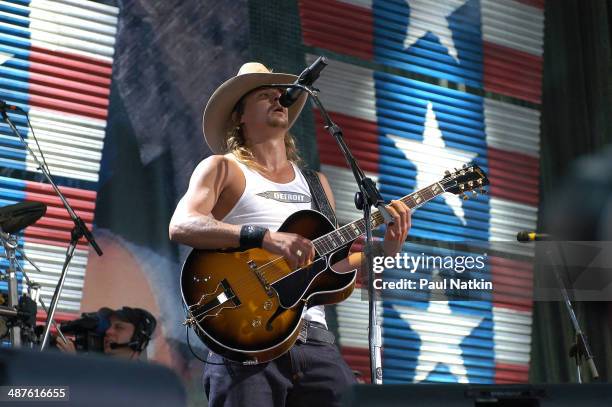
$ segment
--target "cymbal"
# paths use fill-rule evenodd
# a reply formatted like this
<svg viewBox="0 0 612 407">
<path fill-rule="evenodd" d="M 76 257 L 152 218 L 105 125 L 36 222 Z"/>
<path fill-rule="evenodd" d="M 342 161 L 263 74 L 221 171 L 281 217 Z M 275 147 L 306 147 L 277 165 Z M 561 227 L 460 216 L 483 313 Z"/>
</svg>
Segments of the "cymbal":
<svg viewBox="0 0 612 407">
<path fill-rule="evenodd" d="M 41 218 L 46 212 L 47 207 L 45 204 L 38 202 L 21 202 L 16 204 L 5 206 L 0 209 L 0 227 L 3 232 L 13 234 L 33 224 Z"/>
</svg>

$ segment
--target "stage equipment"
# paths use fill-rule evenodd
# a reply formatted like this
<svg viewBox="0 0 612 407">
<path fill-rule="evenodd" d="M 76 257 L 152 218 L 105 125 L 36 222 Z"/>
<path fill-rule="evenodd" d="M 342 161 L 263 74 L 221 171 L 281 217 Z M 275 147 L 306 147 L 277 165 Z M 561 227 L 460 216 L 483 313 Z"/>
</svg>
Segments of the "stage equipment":
<svg viewBox="0 0 612 407">
<path fill-rule="evenodd" d="M 311 87 L 318 78 L 321 72 L 327 65 L 327 60 L 325 57 L 321 56 L 310 66 L 303 71 L 296 80 L 293 85 L 298 85 Z M 299 86 L 291 86 L 279 97 L 279 104 L 284 107 L 289 107 L 295 103 L 303 92 Z"/>
<path fill-rule="evenodd" d="M 65 261 L 47 314 L 46 323 L 41 345 L 42 351 L 48 343 L 51 326 L 58 303 L 60 298 L 68 268 L 79 240 L 84 237 L 100 257 L 103 253 L 85 223 L 75 212 L 54 181 L 48 167 L 45 162 L 44 155 L 39 148 L 42 160 L 41 162 L 20 133 L 8 115 L 7 111 L 15 112 L 19 112 L 25 115 L 29 125 L 30 122 L 26 112 L 17 106 L 13 106 L 5 104 L 0 104 L 0 113 L 4 121 L 8 124 L 12 131 L 21 141 L 29 153 L 48 182 L 54 190 L 68 213 L 74 224 L 71 234 L 71 240 L 67 249 Z M 32 134 L 35 138 L 33 129 Z"/>
<path fill-rule="evenodd" d="M 0 313 L 2 320 L 2 330 L 8 333 L 11 346 L 18 347 L 22 345 L 22 339 L 29 345 L 35 341 L 34 331 L 36 315 L 36 297 L 38 292 L 37 287 L 29 287 L 28 295 L 19 296 L 17 280 L 17 271 L 18 263 L 16 259 L 18 244 L 16 233 L 38 221 L 46 213 L 46 205 L 38 202 L 22 202 L 0 208 L 0 237 L 4 250 L 4 255 L 8 261 L 8 270 L 1 278 L 8 283 L 7 306 L 0 305 Z M 30 295 L 34 295 L 34 301 Z M 1 339 L 5 335 L 0 335 Z M 32 288 L 36 291 L 31 292 Z"/>
<path fill-rule="evenodd" d="M 42 217 L 46 212 L 46 205 L 38 202 L 21 202 L 16 204 L 5 206 L 0 209 L 0 229 L 5 233 L 14 234 L 31 225 L 32 225 Z"/>
<path fill-rule="evenodd" d="M 555 239 L 551 235 L 544 233 L 539 233 L 535 231 L 519 231 L 516 237 L 518 242 L 544 241 L 550 241 Z"/>
<path fill-rule="evenodd" d="M 82 313 L 80 318 L 71 321 L 67 321 L 60 324 L 61 331 L 65 334 L 74 335 L 74 339 L 75 349 L 79 352 L 104 352 L 104 347 L 103 345 L 105 333 L 110 325 L 109 316 L 112 311 L 106 307 L 96 312 Z M 56 339 L 52 337 L 50 340 L 51 347 L 55 345 Z"/>
<path fill-rule="evenodd" d="M 581 367 L 583 359 L 585 360 L 594 380 L 598 380 L 599 376 L 589 344 L 577 318 L 571 301 L 568 294 L 566 285 L 559 272 L 557 262 L 554 257 L 553 249 L 555 249 L 560 259 L 563 266 L 564 275 L 568 275 L 567 264 L 563 251 L 558 241 L 554 243 L 546 245 L 545 252 L 550 264 L 567 310 L 570 321 L 574 330 L 575 340 L 568 353 L 575 361 L 576 365 L 577 379 L 577 383 L 582 383 Z M 534 232 L 519 232 L 516 239 L 520 242 L 526 243 L 537 240 L 556 240 L 548 234 L 538 234 Z M 546 236 L 546 239 L 536 239 L 537 235 Z M 529 240 L 521 239 L 518 237 L 524 237 L 528 234 Z"/>
</svg>

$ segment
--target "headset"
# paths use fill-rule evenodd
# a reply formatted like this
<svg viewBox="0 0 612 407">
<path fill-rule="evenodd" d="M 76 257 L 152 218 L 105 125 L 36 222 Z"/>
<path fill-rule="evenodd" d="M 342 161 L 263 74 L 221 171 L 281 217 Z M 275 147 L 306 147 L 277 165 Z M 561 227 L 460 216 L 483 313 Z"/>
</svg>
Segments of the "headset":
<svg viewBox="0 0 612 407">
<path fill-rule="evenodd" d="M 115 343 L 110 344 L 111 349 L 115 349 L 124 347 L 128 347 L 135 352 L 142 352 L 148 344 L 155 330 L 157 323 L 155 318 L 148 311 L 138 308 L 131 308 L 132 311 L 136 311 L 140 317 L 140 321 L 135 326 L 134 332 L 130 340 L 130 342 L 121 344 Z"/>
<path fill-rule="evenodd" d="M 130 348 L 135 351 L 141 352 L 145 349 L 149 342 L 155 330 L 157 324 L 155 319 L 152 314 L 145 310 L 136 308 L 138 309 L 134 309 L 141 315 L 140 321 L 135 327 L 134 333 L 130 342 Z"/>
</svg>

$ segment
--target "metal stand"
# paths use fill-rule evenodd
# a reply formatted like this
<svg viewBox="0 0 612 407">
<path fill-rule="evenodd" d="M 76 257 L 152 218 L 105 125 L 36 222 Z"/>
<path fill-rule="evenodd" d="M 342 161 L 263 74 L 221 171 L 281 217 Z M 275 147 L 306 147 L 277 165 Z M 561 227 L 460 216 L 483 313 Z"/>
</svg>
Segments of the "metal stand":
<svg viewBox="0 0 612 407">
<path fill-rule="evenodd" d="M 19 304 L 19 297 L 16 274 L 16 259 L 15 255 L 18 244 L 16 236 L 11 234 L 6 234 L 0 230 L 0 233 L 3 247 L 4 247 L 6 257 L 9 263 L 9 267 L 7 271 L 8 281 L 8 307 L 16 310 Z M 10 329 L 10 341 L 12 347 L 21 347 L 21 327 L 13 325 Z"/>
<path fill-rule="evenodd" d="M 363 211 L 366 230 L 365 255 L 368 280 L 369 320 L 369 330 L 368 335 L 371 366 L 371 384 L 382 384 L 383 375 L 382 368 L 382 330 L 378 320 L 376 296 L 372 282 L 375 279 L 372 266 L 373 260 L 373 241 L 371 215 L 371 206 L 376 207 L 382 215 L 386 224 L 392 224 L 392 218 L 385 207 L 384 202 L 373 180 L 365 176 L 345 142 L 341 128 L 333 122 L 314 92 L 310 93 L 320 110 L 325 122 L 325 128 L 336 140 L 347 162 L 351 168 L 359 189 L 355 198 L 356 208 Z"/>
<path fill-rule="evenodd" d="M 18 136 L 37 164 L 43 174 L 56 193 L 75 225 L 71 234 L 71 241 L 66 254 L 66 258 L 59 281 L 58 282 L 47 316 L 46 324 L 41 345 L 43 351 L 48 342 L 51 324 L 60 298 L 69 264 L 73 256 L 78 240 L 84 236 L 100 257 L 103 253 L 95 241 L 93 236 L 81 218 L 77 216 L 65 197 L 54 182 L 47 167 L 41 163 L 28 144 L 23 138 L 7 114 L 6 109 L 1 110 L 2 117 L 12 130 L 15 135 Z"/>
<path fill-rule="evenodd" d="M 71 261 L 78 242 L 81 236 L 76 227 L 72 230 L 70 243 L 67 250 L 66 257 L 59 280 L 52 298 L 49 311 L 47 313 L 47 317 L 46 324 L 41 345 L 41 350 L 43 350 L 49 341 L 51 322 L 53 320 L 66 277 L 68 267 Z"/>
<path fill-rule="evenodd" d="M 554 261 L 551 248 L 548 246 L 546 252 L 548 256 L 560 290 L 571 322 L 575 333 L 575 342 L 571 347 L 568 355 L 574 359 L 576 364 L 577 382 L 582 383 L 581 367 L 583 358 L 586 361 L 592 376 L 594 380 L 598 380 L 599 376 L 597 369 L 595 365 L 592 353 L 588 344 L 587 339 L 581 328 L 570 299 L 564 282 L 560 276 Z M 559 244 L 556 242 L 555 246 L 565 268 L 567 263 Z"/>
<path fill-rule="evenodd" d="M 363 210 L 365 220 L 366 232 L 365 254 L 368 279 L 371 283 L 374 279 L 372 264 L 372 224 L 370 216 L 372 205 L 376 207 L 382 215 L 386 224 L 392 224 L 392 218 L 386 209 L 384 202 L 373 180 L 365 176 L 344 140 L 342 130 L 338 125 L 333 122 L 317 96 L 318 89 L 298 84 L 273 84 L 268 87 L 286 88 L 296 87 L 308 93 L 319 109 L 325 122 L 325 129 L 336 139 L 337 143 L 352 171 L 360 191 L 356 195 L 355 203 L 359 210 Z M 374 287 L 372 283 L 368 285 L 369 305 L 369 345 L 371 364 L 371 384 L 382 384 L 382 358 L 381 354 L 382 342 L 382 330 L 377 318 L 377 311 Z"/>
</svg>

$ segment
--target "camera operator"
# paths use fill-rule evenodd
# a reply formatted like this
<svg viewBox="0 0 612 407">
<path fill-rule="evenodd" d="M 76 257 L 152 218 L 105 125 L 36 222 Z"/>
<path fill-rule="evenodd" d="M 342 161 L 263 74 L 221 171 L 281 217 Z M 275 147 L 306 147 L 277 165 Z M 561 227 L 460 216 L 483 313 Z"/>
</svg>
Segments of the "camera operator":
<svg viewBox="0 0 612 407">
<path fill-rule="evenodd" d="M 97 321 L 95 325 L 91 327 L 91 330 L 104 333 L 101 350 L 108 355 L 130 359 L 139 359 L 149 342 L 152 336 L 156 326 L 156 321 L 152 314 L 145 310 L 138 308 L 124 307 L 118 310 L 112 310 L 108 308 L 101 308 L 92 319 Z M 62 352 L 73 353 L 78 352 L 74 342 L 70 340 L 66 342 L 62 339 L 58 337 L 56 341 L 56 345 Z"/>
</svg>

